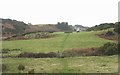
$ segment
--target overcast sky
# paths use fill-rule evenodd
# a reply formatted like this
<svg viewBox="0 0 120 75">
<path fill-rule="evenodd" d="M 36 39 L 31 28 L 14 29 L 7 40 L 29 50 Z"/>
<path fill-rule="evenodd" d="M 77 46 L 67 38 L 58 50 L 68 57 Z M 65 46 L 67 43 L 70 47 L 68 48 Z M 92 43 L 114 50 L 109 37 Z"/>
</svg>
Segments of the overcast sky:
<svg viewBox="0 0 120 75">
<path fill-rule="evenodd" d="M 6 18 L 15 19 L 20 21 L 24 21 L 26 23 L 31 22 L 29 23 L 36 24 L 56 24 L 58 22 L 67 22 L 72 25 L 78 24 L 91 27 L 92 26 L 97 25 L 101 23 L 105 23 L 108 22 L 108 23 L 113 22 L 113 23 L 118 21 L 118 1 L 120 0 L 0 0 L 0 18 Z"/>
</svg>

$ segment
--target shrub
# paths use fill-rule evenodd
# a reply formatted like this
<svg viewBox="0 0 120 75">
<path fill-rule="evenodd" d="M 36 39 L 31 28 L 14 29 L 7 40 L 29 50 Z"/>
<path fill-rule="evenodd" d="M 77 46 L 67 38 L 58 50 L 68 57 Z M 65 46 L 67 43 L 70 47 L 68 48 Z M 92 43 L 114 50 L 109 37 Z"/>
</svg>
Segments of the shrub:
<svg viewBox="0 0 120 75">
<path fill-rule="evenodd" d="M 35 58 L 52 58 L 57 56 L 55 52 L 43 53 L 31 53 L 26 52 L 19 54 L 18 57 L 22 57 Z"/>
<path fill-rule="evenodd" d="M 21 51 L 21 49 L 12 49 L 12 51 Z"/>
<path fill-rule="evenodd" d="M 48 54 L 47 52 L 47 57 L 48 57 L 52 58 L 57 56 L 58 55 L 54 52 L 49 52 Z"/>
<path fill-rule="evenodd" d="M 3 50 L 2 48 L 2 53 L 9 53 L 11 51 L 18 51 L 22 49 L 10 49 L 4 48 Z"/>
<path fill-rule="evenodd" d="M 120 34 L 120 22 L 117 22 L 115 23 L 115 27 L 114 31 L 119 34 Z"/>
<path fill-rule="evenodd" d="M 115 35 L 113 31 L 107 31 L 105 35 L 106 36 L 110 36 Z"/>
<path fill-rule="evenodd" d="M 92 48 L 80 49 L 74 49 L 74 48 L 70 50 L 66 50 L 62 52 L 62 56 L 66 57 L 70 57 L 81 56 L 91 56 L 95 55 L 95 52 L 97 48 Z"/>
<path fill-rule="evenodd" d="M 10 50 L 11 49 L 2 49 L 2 53 L 8 53 Z"/>
<path fill-rule="evenodd" d="M 118 54 L 118 45 L 115 43 L 111 43 L 109 42 L 105 44 L 98 49 L 97 52 L 98 55 L 113 55 Z"/>
<path fill-rule="evenodd" d="M 18 70 L 21 71 L 23 71 L 25 68 L 25 66 L 21 64 L 18 66 Z"/>
</svg>

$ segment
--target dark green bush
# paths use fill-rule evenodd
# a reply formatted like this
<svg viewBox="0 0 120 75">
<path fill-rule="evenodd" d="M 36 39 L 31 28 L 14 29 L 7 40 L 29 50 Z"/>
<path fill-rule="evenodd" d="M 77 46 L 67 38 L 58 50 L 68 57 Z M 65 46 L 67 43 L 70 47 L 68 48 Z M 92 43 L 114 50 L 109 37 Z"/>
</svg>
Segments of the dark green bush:
<svg viewBox="0 0 120 75">
<path fill-rule="evenodd" d="M 96 25 L 87 29 L 87 31 L 95 31 L 102 30 L 110 28 L 112 28 L 116 25 L 113 23 L 101 23 L 103 24 Z"/>
<path fill-rule="evenodd" d="M 2 53 L 8 53 L 10 50 L 11 49 L 2 49 Z"/>
<path fill-rule="evenodd" d="M 9 53 L 11 51 L 20 51 L 22 49 L 11 49 L 3 48 L 1 52 L 4 53 Z"/>
<path fill-rule="evenodd" d="M 107 31 L 105 35 L 106 36 L 110 36 L 115 35 L 113 31 Z"/>
<path fill-rule="evenodd" d="M 18 70 L 21 71 L 23 71 L 25 68 L 25 66 L 21 64 L 18 66 Z"/>
<path fill-rule="evenodd" d="M 98 49 L 97 52 L 98 55 L 113 55 L 118 54 L 118 45 L 115 43 L 111 43 L 109 42 L 105 44 Z"/>
<path fill-rule="evenodd" d="M 119 34 L 120 34 L 120 22 L 117 22 L 115 23 L 115 27 L 114 31 Z"/>
</svg>

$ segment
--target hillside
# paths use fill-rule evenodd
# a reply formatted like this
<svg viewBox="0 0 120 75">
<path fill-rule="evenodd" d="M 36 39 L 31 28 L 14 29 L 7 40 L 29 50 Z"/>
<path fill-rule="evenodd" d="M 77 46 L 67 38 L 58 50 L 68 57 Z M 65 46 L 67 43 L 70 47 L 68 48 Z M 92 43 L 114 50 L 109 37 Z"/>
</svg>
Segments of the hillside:
<svg viewBox="0 0 120 75">
<path fill-rule="evenodd" d="M 15 35 L 19 35 L 23 33 L 25 33 L 26 28 L 28 28 L 28 25 L 25 23 L 21 21 L 14 20 L 10 19 L 2 19 L 2 25 L 3 23 L 2 28 L 2 33 L 3 37 L 7 37 Z"/>
<path fill-rule="evenodd" d="M 63 22 L 58 24 L 36 24 L 38 25 L 27 24 L 22 21 L 20 21 L 9 19 L 2 19 L 2 25 L 3 23 L 2 28 L 2 32 L 3 38 L 7 37 L 11 37 L 15 35 L 16 36 L 27 33 L 36 32 L 52 32 L 65 31 L 67 30 L 68 31 L 72 29 L 68 26 L 69 25 L 65 23 L 67 22 Z"/>
<path fill-rule="evenodd" d="M 57 32 L 61 30 L 59 29 L 54 25 L 51 25 L 47 24 L 45 25 L 31 25 L 26 29 L 26 33 L 35 32 Z"/>
<path fill-rule="evenodd" d="M 87 31 L 95 31 L 104 30 L 110 28 L 114 28 L 115 27 L 115 23 L 101 23 L 103 24 L 93 26 L 93 27 L 87 29 Z"/>
</svg>

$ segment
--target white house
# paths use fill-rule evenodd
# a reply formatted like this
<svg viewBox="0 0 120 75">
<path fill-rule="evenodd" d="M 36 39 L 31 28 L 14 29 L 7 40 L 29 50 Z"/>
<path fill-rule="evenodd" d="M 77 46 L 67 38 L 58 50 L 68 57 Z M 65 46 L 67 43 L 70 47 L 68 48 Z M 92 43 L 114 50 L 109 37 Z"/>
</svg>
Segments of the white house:
<svg viewBox="0 0 120 75">
<path fill-rule="evenodd" d="M 88 28 L 89 27 L 85 27 L 81 25 L 75 25 L 74 28 L 74 30 L 78 32 L 87 30 Z"/>
</svg>

